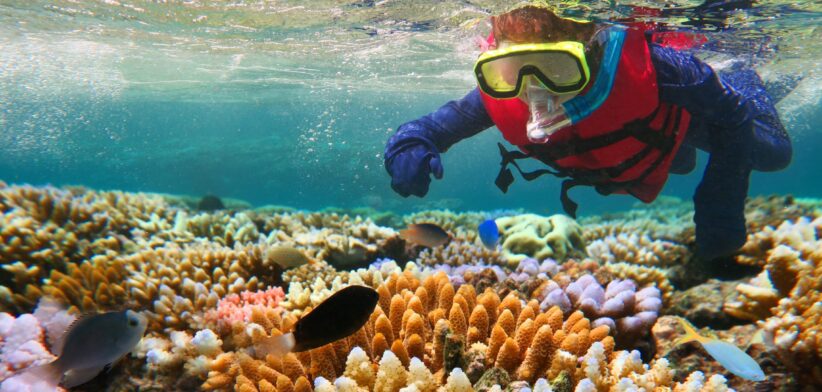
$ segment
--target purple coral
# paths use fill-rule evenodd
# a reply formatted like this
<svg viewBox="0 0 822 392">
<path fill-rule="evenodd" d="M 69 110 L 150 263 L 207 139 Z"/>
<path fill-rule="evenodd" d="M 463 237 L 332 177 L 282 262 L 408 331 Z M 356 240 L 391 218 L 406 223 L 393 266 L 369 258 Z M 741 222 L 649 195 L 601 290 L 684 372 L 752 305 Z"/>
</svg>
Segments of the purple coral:
<svg viewBox="0 0 822 392">
<path fill-rule="evenodd" d="M 517 282 L 521 283 L 529 279 L 534 278 L 546 279 L 550 276 L 556 275 L 559 271 L 559 266 L 553 259 L 546 259 L 541 263 L 537 260 L 533 258 L 526 258 L 520 261 L 515 271 L 508 276 L 510 278 Z"/>
<path fill-rule="evenodd" d="M 584 275 L 563 289 L 552 280 L 546 285 L 540 307 L 544 310 L 553 306 L 559 306 L 566 315 L 575 309 L 581 310 L 588 318 L 594 320 L 592 326 L 607 325 L 615 332 L 617 337 L 635 338 L 643 335 L 652 327 L 662 306 L 661 293 L 657 288 L 652 286 L 636 291 L 636 284 L 631 280 L 622 280 L 618 279 L 611 282 L 604 289 L 592 275 Z"/>
<path fill-rule="evenodd" d="M 494 265 L 488 265 L 480 263 L 473 265 L 467 264 L 456 266 L 452 266 L 445 264 L 438 264 L 433 267 L 434 272 L 441 271 L 445 272 L 449 277 L 450 281 L 453 285 L 458 286 L 465 284 L 465 276 L 467 273 L 478 274 L 487 269 L 492 270 L 496 276 L 498 281 L 504 280 L 508 275 L 500 266 Z"/>
</svg>

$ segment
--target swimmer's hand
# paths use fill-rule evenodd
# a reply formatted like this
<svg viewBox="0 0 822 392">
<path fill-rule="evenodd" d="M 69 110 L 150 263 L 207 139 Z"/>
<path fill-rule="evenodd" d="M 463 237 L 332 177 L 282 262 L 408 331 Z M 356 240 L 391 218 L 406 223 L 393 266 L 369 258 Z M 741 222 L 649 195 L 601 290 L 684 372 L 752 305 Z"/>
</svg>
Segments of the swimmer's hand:
<svg viewBox="0 0 822 392">
<path fill-rule="evenodd" d="M 402 137 L 402 135 L 395 135 L 389 142 L 386 148 L 385 159 L 385 166 L 392 179 L 391 184 L 393 190 L 405 198 L 411 195 L 422 197 L 427 194 L 430 182 L 430 173 L 436 178 L 441 179 L 443 175 L 443 169 L 440 156 L 435 146 L 431 142 L 419 137 Z"/>
</svg>

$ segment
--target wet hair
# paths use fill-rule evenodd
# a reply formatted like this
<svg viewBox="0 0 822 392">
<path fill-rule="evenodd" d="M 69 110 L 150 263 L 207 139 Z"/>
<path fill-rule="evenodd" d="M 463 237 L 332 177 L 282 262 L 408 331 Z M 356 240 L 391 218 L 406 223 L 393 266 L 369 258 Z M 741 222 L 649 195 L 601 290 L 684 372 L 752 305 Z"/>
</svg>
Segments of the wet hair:
<svg viewBox="0 0 822 392">
<path fill-rule="evenodd" d="M 580 42 L 585 45 L 586 59 L 591 70 L 591 77 L 594 78 L 597 72 L 603 48 L 593 39 L 602 27 L 592 22 L 581 22 L 560 17 L 547 8 L 533 5 L 527 5 L 491 18 L 493 36 L 498 45 L 502 40 L 517 44 L 527 43 L 574 41 Z"/>
<path fill-rule="evenodd" d="M 497 42 L 506 41 L 517 43 L 546 42 L 575 41 L 586 43 L 590 41 L 596 32 L 596 27 L 595 23 L 580 22 L 560 17 L 547 8 L 529 5 L 529 6 L 520 7 L 506 13 L 491 18 L 494 37 Z"/>
</svg>

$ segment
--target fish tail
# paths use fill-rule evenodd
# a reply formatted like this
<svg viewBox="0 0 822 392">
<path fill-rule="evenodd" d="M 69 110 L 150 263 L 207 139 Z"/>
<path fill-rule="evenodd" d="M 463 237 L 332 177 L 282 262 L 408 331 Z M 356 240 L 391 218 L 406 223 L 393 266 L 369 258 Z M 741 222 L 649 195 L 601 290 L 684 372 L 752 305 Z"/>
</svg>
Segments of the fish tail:
<svg viewBox="0 0 822 392">
<path fill-rule="evenodd" d="M 704 339 L 686 319 L 681 317 L 677 317 L 677 319 L 685 331 L 685 335 L 679 338 L 674 342 L 674 346 L 682 344 L 693 341 L 699 341 Z"/>
<path fill-rule="evenodd" d="M 288 333 L 280 335 L 269 337 L 255 344 L 253 348 L 255 356 L 258 358 L 263 358 L 269 354 L 277 357 L 281 357 L 293 350 L 296 344 L 296 341 L 293 333 Z"/>
</svg>

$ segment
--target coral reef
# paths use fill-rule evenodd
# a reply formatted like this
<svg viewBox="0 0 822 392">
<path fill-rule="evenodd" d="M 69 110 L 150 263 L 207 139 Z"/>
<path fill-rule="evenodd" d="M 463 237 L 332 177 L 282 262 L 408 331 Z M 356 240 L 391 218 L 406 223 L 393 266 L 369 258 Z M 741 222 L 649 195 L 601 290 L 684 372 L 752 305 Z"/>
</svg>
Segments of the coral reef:
<svg viewBox="0 0 822 392">
<path fill-rule="evenodd" d="M 693 204 L 674 197 L 666 196 L 660 196 L 652 203 L 647 205 L 639 203 L 635 204 L 633 209 L 622 212 L 608 213 L 601 216 L 591 216 L 582 218 L 578 221 L 583 225 L 584 238 L 587 243 L 610 236 L 629 235 L 641 233 L 653 239 L 664 240 L 681 244 L 687 244 L 693 242 Z"/>
<path fill-rule="evenodd" d="M 68 304 L 70 313 L 130 307 L 142 309 L 149 319 L 149 331 L 130 359 L 88 386 L 92 390 L 113 382 L 135 388 L 177 390 L 384 391 L 553 390 L 726 390 L 724 377 L 704 375 L 720 372 L 686 348 L 671 349 L 668 341 L 643 338 L 652 326 L 674 330 L 659 313 L 676 313 L 717 327 L 748 323 L 719 334 L 735 340 L 751 339 L 757 321 L 775 348 L 757 343 L 749 347 L 774 373 L 770 386 L 789 385 L 793 373 L 808 385 L 820 385 L 819 351 L 822 260 L 818 206 L 783 197 L 759 198 L 748 202 L 749 240 L 737 259 L 763 269 L 758 277 L 742 282 L 708 282 L 684 292 L 674 289 L 676 274 L 689 273 L 693 233 L 690 204 L 664 197 L 645 209 L 582 219 L 583 226 L 563 216 L 543 217 L 511 210 L 488 213 L 421 212 L 403 217 L 366 210 L 301 211 L 278 207 L 254 209 L 238 204 L 210 212 L 193 210 L 189 203 L 167 196 L 46 187 L 0 185 L 0 311 L 0 343 L 0 378 L 54 358 L 48 349 L 72 316 L 45 317 Z M 381 298 L 367 325 L 348 338 L 304 353 L 258 357 L 254 345 L 290 330 L 299 318 L 337 290 L 351 284 L 373 286 Z M 377 225 L 374 221 L 439 224 L 455 236 L 448 246 L 424 249 L 404 243 L 393 228 Z M 476 225 L 493 218 L 503 231 L 500 248 L 487 250 L 476 235 Z M 274 250 L 292 247 L 307 256 L 298 262 L 279 264 Z M 28 315 L 41 296 L 55 299 Z M 643 363 L 640 352 L 657 359 Z M 738 378 L 728 377 L 733 387 L 740 386 Z"/>
<path fill-rule="evenodd" d="M 662 306 L 662 301 L 660 292 L 656 287 L 650 286 L 637 291 L 634 282 L 630 280 L 612 280 L 604 289 L 592 275 L 585 275 L 563 288 L 551 280 L 544 287 L 540 306 L 543 310 L 557 305 L 566 315 L 576 309 L 581 310 L 587 318 L 593 320 L 592 326 L 608 325 L 610 331 L 614 331 L 616 339 L 620 346 L 624 346 L 647 334 L 655 323 Z"/>
<path fill-rule="evenodd" d="M 544 217 L 533 214 L 525 214 L 495 219 L 500 231 L 503 256 L 513 267 L 521 260 L 527 257 L 535 258 L 540 260 L 550 258 L 557 260 L 563 260 L 576 254 L 585 254 L 585 242 L 582 235 L 582 228 L 572 219 L 563 215 L 554 215 L 550 217 Z"/>
</svg>

